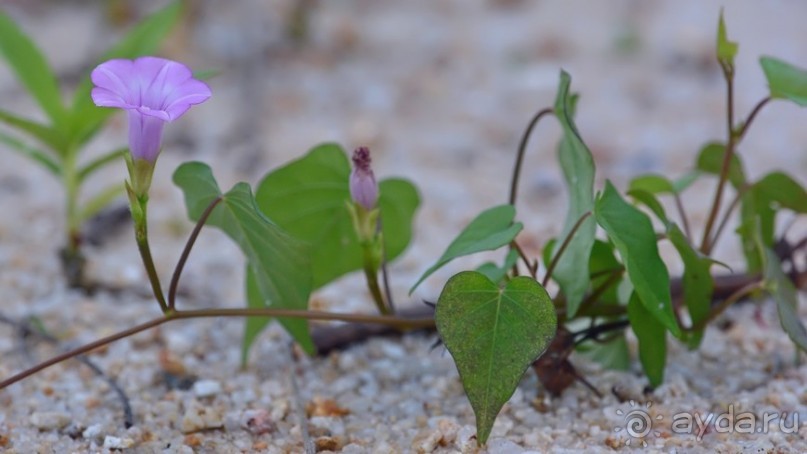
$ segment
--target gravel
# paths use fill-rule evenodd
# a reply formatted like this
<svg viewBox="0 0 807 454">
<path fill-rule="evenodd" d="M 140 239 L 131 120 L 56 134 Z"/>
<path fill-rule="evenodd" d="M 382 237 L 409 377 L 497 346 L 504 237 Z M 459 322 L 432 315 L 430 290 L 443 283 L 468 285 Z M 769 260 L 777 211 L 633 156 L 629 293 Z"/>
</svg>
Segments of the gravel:
<svg viewBox="0 0 807 454">
<path fill-rule="evenodd" d="M 448 276 L 498 255 L 476 256 L 437 272 L 405 303 L 408 288 L 452 238 L 480 210 L 504 202 L 513 154 L 524 125 L 535 110 L 552 103 L 560 67 L 573 74 L 573 90 L 581 92 L 577 122 L 598 163 L 598 188 L 609 178 L 620 188 L 637 172 L 683 173 L 702 143 L 724 136 L 724 88 L 716 65 L 711 61 L 719 2 L 615 2 L 488 0 L 441 2 L 321 2 L 310 13 L 309 43 L 297 46 L 283 34 L 283 19 L 295 1 L 206 2 L 195 3 L 193 18 L 169 41 L 164 53 L 200 69 L 219 68 L 223 73 L 210 81 L 215 97 L 166 130 L 166 147 L 154 178 L 150 232 L 159 274 L 167 279 L 190 231 L 179 191 L 170 184 L 170 175 L 179 163 L 193 158 L 211 163 L 223 188 L 242 180 L 256 184 L 265 172 L 324 140 L 371 147 L 378 175 L 412 178 L 424 196 L 412 247 L 392 266 L 394 291 L 403 306 L 435 299 Z M 477 452 L 473 414 L 450 358 L 431 332 L 375 339 L 325 357 L 308 358 L 289 348 L 288 336 L 275 325 L 259 337 L 246 369 L 240 369 L 241 320 L 176 321 L 93 352 L 92 360 L 126 392 L 134 412 L 135 426 L 125 428 L 122 404 L 109 385 L 77 361 L 62 363 L 0 392 L 0 450 L 7 452 L 306 452 L 381 453 L 392 452 Z M 636 360 L 628 371 L 610 371 L 578 355 L 573 364 L 605 396 L 600 399 L 579 383 L 557 398 L 545 394 L 530 371 L 499 415 L 486 450 L 493 453 L 634 451 L 683 452 L 807 452 L 807 366 L 794 365 L 795 348 L 782 331 L 772 302 L 762 301 L 734 306 L 706 335 L 701 349 L 693 352 L 671 339 L 665 383 L 650 394 Z M 67 349 L 158 316 L 128 225 L 110 232 L 108 241 L 88 248 L 90 278 L 121 291 L 101 290 L 91 296 L 65 288 L 56 254 L 62 243 L 63 211 L 59 185 L 48 175 L 2 147 L 0 173 L 0 314 L 20 321 L 34 315 Z M 732 2 L 724 7 L 730 37 L 739 41 L 737 107 L 741 116 L 767 93 L 756 59 L 765 52 L 806 67 L 807 43 L 802 39 L 807 3 L 781 1 L 764 10 L 751 0 Z M 3 4 L 40 43 L 63 80 L 69 85 L 114 36 L 105 20 L 105 9 L 89 4 L 10 0 Z M 520 239 L 534 255 L 561 228 L 566 198 L 554 155 L 559 128 L 542 124 L 531 142 L 517 208 L 527 229 Z M 806 184 L 807 113 L 785 103 L 773 103 L 762 113 L 740 149 L 751 179 L 779 167 Z M 243 258 L 220 232 L 204 231 L 192 255 L 181 284 L 179 307 L 241 307 Z M 59 348 L 20 337 L 16 329 L 0 324 L 0 378 L 57 354 Z M 323 310 L 371 312 L 373 307 L 360 276 L 349 276 L 316 294 L 313 301 Z M 766 426 L 757 420 L 753 433 L 727 433 L 718 426 L 673 430 L 684 414 L 712 420 L 733 410 L 734 414 L 788 412 Z M 42 120 L 4 65 L 0 65 L 0 98 L 4 109 Z M 126 122 L 120 115 L 89 149 L 92 156 L 124 142 Z M 686 203 L 694 225 L 703 224 L 711 187 L 696 187 Z M 649 415 L 653 424 L 645 438 L 629 437 L 626 416 L 637 410 Z M 126 175 L 122 165 L 97 175 L 87 191 L 120 181 Z M 736 242 L 723 240 L 716 253 L 733 266 L 742 266 Z M 120 2 L 138 15 L 164 2 Z M 790 229 L 793 236 L 806 231 L 803 221 Z"/>
</svg>

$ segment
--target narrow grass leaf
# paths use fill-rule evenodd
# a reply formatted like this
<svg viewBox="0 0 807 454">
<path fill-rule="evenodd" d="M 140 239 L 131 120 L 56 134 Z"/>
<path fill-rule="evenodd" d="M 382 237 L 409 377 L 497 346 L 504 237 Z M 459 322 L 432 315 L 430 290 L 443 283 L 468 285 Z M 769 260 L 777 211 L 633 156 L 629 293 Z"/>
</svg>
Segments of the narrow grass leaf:
<svg viewBox="0 0 807 454">
<path fill-rule="evenodd" d="M 61 96 L 55 75 L 41 52 L 35 44 L 12 19 L 7 13 L 0 11 L 0 52 L 19 81 L 37 102 L 50 119 L 55 129 L 60 130 L 66 123 L 66 110 L 61 100 Z"/>
<path fill-rule="evenodd" d="M 50 155 L 38 149 L 31 147 L 19 140 L 0 131 L 0 142 L 8 146 L 11 150 L 29 158 L 43 166 L 47 170 L 57 177 L 61 174 L 61 166 Z"/>
</svg>

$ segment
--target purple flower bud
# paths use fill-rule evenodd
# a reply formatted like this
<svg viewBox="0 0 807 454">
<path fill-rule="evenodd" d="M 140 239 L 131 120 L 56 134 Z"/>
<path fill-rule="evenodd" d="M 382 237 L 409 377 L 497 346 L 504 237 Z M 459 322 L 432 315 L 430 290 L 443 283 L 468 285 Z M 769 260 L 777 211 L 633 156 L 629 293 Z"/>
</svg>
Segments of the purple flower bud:
<svg viewBox="0 0 807 454">
<path fill-rule="evenodd" d="M 353 170 L 350 176 L 350 193 L 353 200 L 369 211 L 375 208 L 378 198 L 378 187 L 371 166 L 370 150 L 366 147 L 359 147 L 353 153 L 352 159 L 354 166 Z"/>
<path fill-rule="evenodd" d="M 206 83 L 193 79 L 191 70 L 181 63 L 156 57 L 142 57 L 134 60 L 116 59 L 103 62 L 91 72 L 91 79 L 95 86 L 90 93 L 95 104 L 101 107 L 113 107 L 127 110 L 129 118 L 129 145 L 131 154 L 134 160 L 145 160 L 153 164 L 159 154 L 164 124 L 180 117 L 193 105 L 206 101 L 212 94 Z"/>
</svg>

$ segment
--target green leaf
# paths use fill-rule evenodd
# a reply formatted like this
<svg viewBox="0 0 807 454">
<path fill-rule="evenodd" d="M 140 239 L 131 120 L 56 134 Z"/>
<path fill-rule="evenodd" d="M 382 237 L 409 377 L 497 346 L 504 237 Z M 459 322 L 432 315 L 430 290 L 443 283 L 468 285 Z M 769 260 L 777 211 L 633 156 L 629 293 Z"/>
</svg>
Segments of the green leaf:
<svg viewBox="0 0 807 454">
<path fill-rule="evenodd" d="M 798 312 L 798 296 L 795 287 L 783 270 L 776 254 L 769 248 L 765 248 L 765 257 L 764 272 L 767 288 L 777 305 L 777 309 L 781 325 L 796 346 L 802 350 L 807 352 L 807 330 L 801 321 Z"/>
<path fill-rule="evenodd" d="M 748 188 L 742 196 L 740 213 L 741 225 L 737 230 L 740 236 L 742 249 L 746 258 L 748 272 L 757 272 L 762 270 L 762 258 L 764 252 L 760 247 L 773 247 L 775 240 L 776 215 L 780 208 L 786 208 L 798 213 L 807 213 L 807 193 L 794 179 L 782 172 L 772 172 Z M 762 242 L 757 242 L 757 235 Z"/>
<path fill-rule="evenodd" d="M 63 127 L 67 118 L 64 106 L 61 101 L 61 96 L 55 75 L 41 52 L 34 43 L 5 12 L 0 11 L 0 52 L 6 60 L 20 83 L 24 85 L 50 119 L 57 130 Z"/>
<path fill-rule="evenodd" d="M 661 222 L 666 224 L 668 219 L 664 208 L 653 193 L 640 189 L 631 189 L 627 191 L 627 195 L 631 196 L 638 202 L 646 206 L 652 211 Z"/>
<path fill-rule="evenodd" d="M 78 172 L 78 177 L 79 181 L 83 181 L 98 170 L 118 160 L 123 161 L 125 155 L 128 151 L 128 147 L 120 147 L 105 154 L 98 157 L 82 167 Z"/>
<path fill-rule="evenodd" d="M 115 58 L 122 58 L 131 59 L 142 56 L 154 54 L 177 22 L 181 15 L 182 9 L 182 1 L 176 0 L 142 20 L 134 27 L 118 42 L 104 53 L 102 57 L 98 59 L 98 63 Z M 93 85 L 88 72 L 86 77 L 82 79 L 74 95 L 72 111 L 71 139 L 74 144 L 82 144 L 88 141 L 117 110 L 95 106 L 90 96 Z"/>
<path fill-rule="evenodd" d="M 308 254 L 305 247 L 278 227 L 262 214 L 256 204 L 249 186 L 245 183 L 239 183 L 226 193 L 222 194 L 208 165 L 198 162 L 191 162 L 180 165 L 173 175 L 174 183 L 183 190 L 189 217 L 196 222 L 214 200 L 221 197 L 221 202 L 215 207 L 206 224 L 219 228 L 238 244 L 247 259 L 249 269 L 255 279 L 258 296 L 251 295 L 250 304 L 254 305 L 257 298 L 266 307 L 306 310 L 311 287 L 311 278 Z M 279 320 L 304 350 L 310 353 L 314 352 L 313 343 L 308 332 L 308 322 L 302 319 Z"/>
<path fill-rule="evenodd" d="M 674 192 L 680 194 L 696 181 L 701 174 L 702 173 L 696 170 L 693 170 L 688 172 L 673 182 Z"/>
<path fill-rule="evenodd" d="M 728 40 L 723 15 L 722 8 L 721 11 L 718 25 L 717 42 L 717 56 L 718 60 L 733 66 L 734 59 L 738 51 L 738 44 Z"/>
<path fill-rule="evenodd" d="M 697 168 L 704 172 L 718 176 L 721 175 L 724 158 L 725 146 L 720 143 L 713 142 L 706 145 L 700 150 L 697 161 Z M 734 188 L 741 188 L 745 183 L 746 179 L 741 162 L 736 152 L 732 157 L 729 167 L 728 179 Z"/>
<path fill-rule="evenodd" d="M 78 222 L 84 222 L 97 214 L 104 208 L 110 204 L 111 202 L 125 194 L 124 184 L 118 183 L 109 186 L 99 191 L 94 192 L 94 195 L 83 205 L 78 218 Z"/>
<path fill-rule="evenodd" d="M 652 174 L 638 176 L 629 183 L 628 191 L 641 190 L 653 194 L 675 193 L 676 191 L 674 184 L 664 176 Z"/>
<path fill-rule="evenodd" d="M 791 210 L 798 213 L 807 213 L 807 192 L 802 186 L 786 173 L 777 171 L 770 173 L 754 184 L 754 188 L 759 191 L 760 195 L 770 202 L 774 202 L 780 206 Z"/>
<path fill-rule="evenodd" d="M 498 283 L 504 280 L 508 273 L 516 263 L 518 259 L 518 253 L 515 249 L 511 249 L 506 256 L 502 266 L 498 266 L 493 262 L 487 262 L 479 266 L 476 271 L 484 275 L 493 282 Z"/>
<path fill-rule="evenodd" d="M 699 253 L 689 242 L 678 226 L 670 222 L 667 227 L 667 236 L 680 255 L 684 265 L 683 282 L 683 298 L 694 326 L 709 317 L 714 287 L 713 278 L 710 271 L 711 266 L 714 262 L 709 258 Z M 690 349 L 698 348 L 702 339 L 704 330 L 702 329 L 688 335 L 687 342 Z"/>
<path fill-rule="evenodd" d="M 0 121 L 21 131 L 38 140 L 52 149 L 55 153 L 61 153 L 65 146 L 65 142 L 60 133 L 51 127 L 26 119 L 4 111 L 0 110 Z"/>
<path fill-rule="evenodd" d="M 682 335 L 674 315 L 671 302 L 669 274 L 666 266 L 660 257 L 658 250 L 656 236 L 649 218 L 643 213 L 625 201 L 609 181 L 595 206 L 595 216 L 598 222 L 605 230 L 619 252 L 628 274 L 629 278 L 646 309 L 678 338 Z"/>
<path fill-rule="evenodd" d="M 604 367 L 613 370 L 627 371 L 630 370 L 630 354 L 624 333 L 624 331 L 605 342 L 587 342 L 577 349 L 578 353 L 587 358 L 600 364 Z"/>
<path fill-rule="evenodd" d="M 613 244 L 605 241 L 596 240 L 592 248 L 591 255 L 589 259 L 589 273 L 591 277 L 591 287 L 592 291 L 606 284 L 613 274 L 618 272 L 624 275 L 622 264 L 616 258 Z M 621 304 L 618 292 L 618 288 L 623 278 L 623 276 L 611 283 L 607 289 L 601 293 L 599 300 L 599 304 L 609 304 L 616 305 Z"/>
<path fill-rule="evenodd" d="M 61 173 L 61 168 L 59 164 L 45 152 L 29 146 L 13 137 L 1 132 L 0 133 L 0 141 L 13 150 L 33 160 L 41 165 L 55 176 L 59 176 Z"/>
<path fill-rule="evenodd" d="M 435 313 L 435 322 L 443 342 L 455 361 L 464 388 L 476 416 L 477 438 L 480 445 L 486 442 L 498 413 L 514 392 L 520 380 L 529 366 L 545 351 L 555 334 L 557 322 L 553 304 L 545 289 L 533 279 L 523 276 L 512 278 L 504 288 L 500 288 L 479 272 L 467 271 L 453 276 L 446 284 L 439 298 Z"/>
<path fill-rule="evenodd" d="M 349 272 L 363 268 L 362 250 L 345 203 L 350 200 L 349 185 L 350 165 L 343 149 L 336 144 L 323 144 L 314 148 L 305 156 L 267 174 L 258 186 L 256 193 L 256 200 L 261 210 L 288 233 L 310 245 L 312 257 L 313 288 L 318 288 Z M 403 252 L 411 240 L 413 216 L 419 204 L 419 197 L 413 184 L 401 179 L 387 179 L 379 183 L 379 203 L 384 243 L 387 260 L 392 261 Z"/>
<path fill-rule="evenodd" d="M 483 212 L 479 215 L 455 238 L 435 264 L 426 271 L 410 289 L 410 294 L 430 275 L 450 261 L 456 258 L 483 251 L 494 250 L 509 244 L 524 227 L 520 222 L 513 222 L 515 215 L 515 208 L 511 205 L 499 205 Z"/>
<path fill-rule="evenodd" d="M 666 332 L 663 324 L 659 322 L 658 318 L 647 309 L 647 305 L 641 300 L 637 292 L 633 293 L 628 305 L 628 315 L 631 327 L 637 337 L 640 361 L 652 387 L 658 387 L 663 381 L 667 350 L 666 345 Z"/>
<path fill-rule="evenodd" d="M 583 141 L 573 121 L 574 104 L 570 98 L 569 92 L 571 77 L 565 71 L 561 71 L 560 80 L 554 107 L 555 114 L 563 129 L 563 137 L 558 148 L 558 157 L 569 192 L 569 206 L 560 238 L 566 238 L 571 232 L 574 226 L 584 214 L 592 211 L 594 204 L 593 190 L 595 167 L 591 153 Z M 596 231 L 596 223 L 590 215 L 583 222 L 575 233 L 557 264 L 552 276 L 558 283 L 566 298 L 567 304 L 567 313 L 570 318 L 576 313 L 589 285 L 589 279 L 586 268 L 579 265 L 587 262 L 593 245 Z"/>
<path fill-rule="evenodd" d="M 761 57 L 760 62 L 768 83 L 771 98 L 787 99 L 803 107 L 807 105 L 807 71 L 775 58 L 769 57 Z"/>
<path fill-rule="evenodd" d="M 241 353 L 241 363 L 242 367 L 247 367 L 249 351 L 260 333 L 267 327 L 271 320 L 269 317 L 248 317 L 245 321 L 245 327 Z M 304 351 L 310 354 L 314 354 L 317 350 L 308 332 L 308 325 L 293 319 L 279 318 L 278 320 L 281 324 L 300 344 Z M 247 307 L 256 309 L 266 307 L 265 299 L 262 294 L 258 279 L 255 272 L 251 267 L 247 266 L 245 277 L 245 291 Z"/>
</svg>

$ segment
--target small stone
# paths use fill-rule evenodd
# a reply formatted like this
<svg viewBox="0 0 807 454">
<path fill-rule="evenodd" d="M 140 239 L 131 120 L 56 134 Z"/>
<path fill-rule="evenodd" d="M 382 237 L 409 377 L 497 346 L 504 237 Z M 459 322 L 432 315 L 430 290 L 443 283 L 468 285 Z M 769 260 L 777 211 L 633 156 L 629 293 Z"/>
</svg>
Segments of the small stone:
<svg viewBox="0 0 807 454">
<path fill-rule="evenodd" d="M 435 452 L 442 438 L 442 434 L 437 430 L 429 429 L 420 432 L 416 435 L 412 443 L 412 449 L 419 454 Z"/>
<path fill-rule="evenodd" d="M 40 430 L 56 430 L 65 427 L 71 420 L 70 416 L 62 412 L 50 411 L 44 412 L 36 412 L 31 415 L 30 420 L 31 424 L 38 428 Z"/>
<path fill-rule="evenodd" d="M 326 451 L 339 451 L 344 444 L 344 439 L 341 437 L 322 436 L 315 439 L 315 447 L 317 452 Z"/>
<path fill-rule="evenodd" d="M 95 424 L 86 428 L 82 433 L 82 437 L 88 440 L 93 440 L 99 438 L 102 434 L 102 424 Z"/>
<path fill-rule="evenodd" d="M 248 431 L 254 435 L 261 435 L 273 431 L 275 427 L 269 414 L 266 410 L 260 409 L 254 410 L 245 410 L 241 416 L 241 427 Z"/>
<path fill-rule="evenodd" d="M 220 393 L 222 390 L 220 383 L 214 380 L 201 380 L 194 383 L 193 388 L 194 394 L 198 397 L 210 397 Z"/>
<path fill-rule="evenodd" d="M 106 436 L 104 439 L 103 447 L 107 449 L 126 449 L 132 447 L 135 441 L 130 438 L 120 438 L 112 436 Z"/>
<path fill-rule="evenodd" d="M 212 408 L 203 408 L 198 406 L 189 408 L 182 417 L 181 426 L 182 432 L 186 434 L 203 430 L 214 429 L 220 428 L 224 426 L 223 417 L 219 412 Z"/>
</svg>

